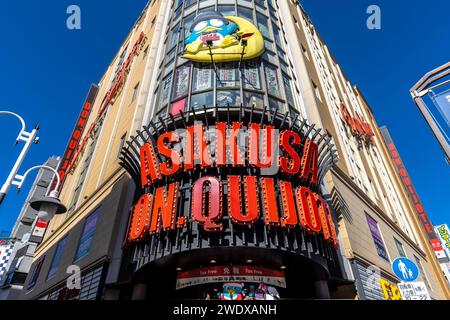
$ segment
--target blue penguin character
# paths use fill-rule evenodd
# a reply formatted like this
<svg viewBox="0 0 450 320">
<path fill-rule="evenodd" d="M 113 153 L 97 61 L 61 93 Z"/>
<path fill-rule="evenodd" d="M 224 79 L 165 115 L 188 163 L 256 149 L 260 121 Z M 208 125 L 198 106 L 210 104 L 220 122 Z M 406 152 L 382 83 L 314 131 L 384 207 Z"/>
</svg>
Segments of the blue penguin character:
<svg viewBox="0 0 450 320">
<path fill-rule="evenodd" d="M 200 14 L 195 18 L 190 29 L 191 35 L 184 40 L 186 53 L 195 54 L 202 50 L 208 49 L 208 46 L 215 47 L 225 48 L 230 46 L 239 44 L 239 42 L 234 35 L 238 29 L 237 24 L 226 19 L 225 19 L 221 13 L 213 11 L 208 11 Z"/>
</svg>

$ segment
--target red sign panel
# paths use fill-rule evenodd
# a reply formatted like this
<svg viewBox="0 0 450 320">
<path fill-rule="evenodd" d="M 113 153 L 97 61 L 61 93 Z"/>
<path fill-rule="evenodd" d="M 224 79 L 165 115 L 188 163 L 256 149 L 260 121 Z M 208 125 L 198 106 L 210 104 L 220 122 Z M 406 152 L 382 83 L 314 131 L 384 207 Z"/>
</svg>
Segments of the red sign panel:
<svg viewBox="0 0 450 320">
<path fill-rule="evenodd" d="M 391 157 L 396 167 L 398 173 L 403 183 L 405 189 L 409 197 L 412 202 L 417 215 L 424 229 L 433 248 L 437 252 L 443 250 L 439 239 L 435 232 L 433 225 L 426 212 L 409 175 L 401 159 L 398 151 L 394 144 L 392 139 L 387 128 L 383 127 L 380 130 L 388 149 Z"/>
<path fill-rule="evenodd" d="M 178 175 L 211 167 L 232 169 L 241 168 L 247 163 L 254 168 L 265 169 L 273 166 L 279 169 L 271 176 L 259 176 L 248 174 L 238 175 L 231 173 L 224 179 L 211 175 L 205 175 L 193 181 L 190 189 L 191 197 L 190 216 L 207 232 L 220 232 L 224 230 L 223 215 L 227 213 L 233 223 L 243 226 L 253 225 L 261 216 L 267 226 L 278 228 L 295 228 L 298 224 L 308 233 L 312 235 L 323 234 L 325 240 L 337 246 L 337 236 L 328 203 L 314 190 L 318 190 L 318 147 L 313 141 L 289 130 L 283 130 L 277 134 L 280 141 L 278 152 L 274 152 L 276 136 L 274 127 L 250 123 L 244 131 L 243 124 L 236 122 L 229 125 L 220 123 L 208 129 L 215 129 L 214 145 L 216 150 L 211 151 L 211 141 L 206 141 L 206 126 L 199 124 L 189 127 L 183 132 L 174 131 L 161 134 L 155 143 L 150 140 L 140 148 L 141 178 L 142 189 L 151 188 L 153 192 L 143 194 L 132 211 L 128 243 L 142 241 L 146 236 L 186 228 L 187 216 L 178 217 L 180 184 L 177 180 Z M 245 149 L 238 142 L 239 134 L 249 137 L 249 143 Z M 226 190 L 227 203 L 223 205 L 224 190 Z M 293 186 L 291 180 L 295 180 L 300 186 Z M 300 152 L 298 145 L 304 145 Z M 186 137 L 180 140 L 180 134 Z M 279 172 L 284 175 L 277 178 Z"/>
<path fill-rule="evenodd" d="M 374 135 L 373 131 L 371 127 L 363 118 L 363 117 L 356 112 L 353 118 L 345 105 L 341 103 L 341 113 L 345 121 L 350 128 L 352 133 L 356 137 L 361 137 L 365 139 L 372 144 Z"/>
<path fill-rule="evenodd" d="M 70 140 L 60 164 L 58 171 L 61 179 L 61 186 L 62 186 L 71 164 L 73 159 L 77 157 L 78 151 L 77 151 L 81 138 L 86 127 L 87 122 L 92 110 L 94 102 L 96 98 L 99 89 L 98 86 L 93 84 L 90 89 L 82 110 L 78 119 Z"/>
<path fill-rule="evenodd" d="M 283 288 L 286 288 L 284 272 L 276 270 L 251 266 L 227 265 L 225 266 L 217 266 L 193 270 L 180 273 L 177 279 L 176 289 L 179 290 L 188 287 L 211 283 L 231 282 L 258 283 L 262 283 Z"/>
</svg>

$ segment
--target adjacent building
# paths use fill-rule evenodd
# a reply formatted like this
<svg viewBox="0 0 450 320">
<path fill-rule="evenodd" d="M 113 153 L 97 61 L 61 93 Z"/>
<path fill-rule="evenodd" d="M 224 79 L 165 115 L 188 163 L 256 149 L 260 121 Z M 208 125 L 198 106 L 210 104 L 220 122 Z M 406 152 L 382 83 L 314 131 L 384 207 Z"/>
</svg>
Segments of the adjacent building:
<svg viewBox="0 0 450 320">
<path fill-rule="evenodd" d="M 9 236 L 10 248 L 8 258 L 3 259 L 3 276 L 0 283 L 0 300 L 11 300 L 18 299 L 31 266 L 36 248 L 42 240 L 43 234 L 47 223 L 36 219 L 38 212 L 30 207 L 30 201 L 42 198 L 48 193 L 49 187 L 53 184 L 54 174 L 50 171 L 41 169 L 38 173 L 33 183 L 30 191 L 19 214 L 12 231 Z M 43 165 L 56 169 L 59 165 L 60 158 L 56 157 L 50 157 Z"/>
<path fill-rule="evenodd" d="M 59 169 L 64 181 L 60 199 L 68 206 L 68 212 L 52 219 L 36 252 L 34 262 L 20 298 L 58 300 L 93 299 L 153 299 L 167 297 L 190 298 L 244 299 L 295 298 L 398 299 L 397 279 L 389 266 L 396 257 L 406 256 L 417 262 L 432 299 L 449 299 L 450 293 L 431 245 L 391 159 L 369 105 L 358 88 L 350 83 L 300 4 L 290 0 L 154 0 L 149 2 L 100 81 L 90 89 Z M 67 281 L 72 267 L 81 268 L 81 288 L 68 288 Z"/>
</svg>

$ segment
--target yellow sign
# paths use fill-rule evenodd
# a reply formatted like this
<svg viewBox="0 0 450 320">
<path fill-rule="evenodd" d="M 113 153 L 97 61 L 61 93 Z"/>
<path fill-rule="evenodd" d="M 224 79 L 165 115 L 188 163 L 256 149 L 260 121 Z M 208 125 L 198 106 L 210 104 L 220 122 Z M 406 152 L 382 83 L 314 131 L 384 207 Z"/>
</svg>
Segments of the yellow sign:
<svg viewBox="0 0 450 320">
<path fill-rule="evenodd" d="M 380 279 L 380 283 L 384 294 L 385 300 L 402 300 L 402 296 L 400 291 L 396 285 L 391 283 L 388 281 L 381 278 Z"/>
<path fill-rule="evenodd" d="M 200 13 L 194 20 L 190 30 L 191 34 L 186 38 L 184 43 L 185 47 L 183 58 L 190 60 L 202 62 L 223 62 L 247 60 L 256 58 L 263 54 L 265 49 L 263 36 L 254 24 L 243 18 L 232 16 L 224 16 L 218 12 L 212 11 Z"/>
</svg>

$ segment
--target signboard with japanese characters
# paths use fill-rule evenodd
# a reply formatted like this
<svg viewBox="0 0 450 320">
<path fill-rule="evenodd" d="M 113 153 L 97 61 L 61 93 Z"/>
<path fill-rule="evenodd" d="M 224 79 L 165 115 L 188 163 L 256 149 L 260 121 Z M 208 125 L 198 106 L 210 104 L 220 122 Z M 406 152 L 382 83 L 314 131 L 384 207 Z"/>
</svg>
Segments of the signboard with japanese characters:
<svg viewBox="0 0 450 320">
<path fill-rule="evenodd" d="M 420 281 L 417 282 L 401 283 L 398 284 L 398 287 L 402 295 L 404 301 L 405 300 L 431 300 L 431 298 L 424 282 Z"/>
</svg>

